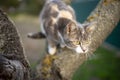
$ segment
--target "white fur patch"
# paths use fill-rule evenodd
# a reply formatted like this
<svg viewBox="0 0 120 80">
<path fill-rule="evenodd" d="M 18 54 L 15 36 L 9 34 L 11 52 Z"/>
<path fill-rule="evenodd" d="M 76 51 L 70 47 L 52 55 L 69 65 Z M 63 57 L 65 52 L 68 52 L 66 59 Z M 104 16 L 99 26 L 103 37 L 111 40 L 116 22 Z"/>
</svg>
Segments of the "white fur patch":
<svg viewBox="0 0 120 80">
<path fill-rule="evenodd" d="M 49 54 L 54 55 L 56 52 L 56 47 L 53 47 L 49 46 L 48 49 Z"/>
<path fill-rule="evenodd" d="M 74 50 L 78 53 L 83 53 L 83 51 L 81 47 L 80 46 L 76 46 L 78 47 Z"/>
</svg>

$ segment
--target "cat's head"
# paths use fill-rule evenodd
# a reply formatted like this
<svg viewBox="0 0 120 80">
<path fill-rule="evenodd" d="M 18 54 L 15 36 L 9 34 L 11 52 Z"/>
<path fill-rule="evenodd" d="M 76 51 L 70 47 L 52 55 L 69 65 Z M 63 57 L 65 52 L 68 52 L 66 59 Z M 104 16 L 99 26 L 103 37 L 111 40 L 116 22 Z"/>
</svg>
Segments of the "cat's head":
<svg viewBox="0 0 120 80">
<path fill-rule="evenodd" d="M 94 25 L 93 27 L 91 23 L 84 24 L 82 25 L 78 23 L 76 23 L 72 21 L 67 24 L 65 29 L 64 30 L 64 39 L 65 45 L 69 48 L 74 50 L 78 53 L 83 53 L 88 51 L 88 46 L 89 48 L 88 44 L 89 45 L 91 41 L 91 35 L 93 31 L 94 27 Z"/>
</svg>

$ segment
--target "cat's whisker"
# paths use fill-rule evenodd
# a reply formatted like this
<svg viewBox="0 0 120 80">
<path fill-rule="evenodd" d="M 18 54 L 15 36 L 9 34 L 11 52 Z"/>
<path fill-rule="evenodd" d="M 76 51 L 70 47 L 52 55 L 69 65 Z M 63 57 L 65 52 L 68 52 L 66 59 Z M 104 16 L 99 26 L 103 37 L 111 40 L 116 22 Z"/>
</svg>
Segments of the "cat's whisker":
<svg viewBox="0 0 120 80">
<path fill-rule="evenodd" d="M 98 55 L 87 53 L 86 56 L 87 59 L 89 60 L 93 59 Z"/>
</svg>

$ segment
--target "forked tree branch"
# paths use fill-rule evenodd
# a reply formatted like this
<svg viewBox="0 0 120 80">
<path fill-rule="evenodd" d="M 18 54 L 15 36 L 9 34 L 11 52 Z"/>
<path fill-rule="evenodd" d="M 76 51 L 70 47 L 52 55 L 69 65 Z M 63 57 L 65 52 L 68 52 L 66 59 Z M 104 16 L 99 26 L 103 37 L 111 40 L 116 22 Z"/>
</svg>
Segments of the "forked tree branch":
<svg viewBox="0 0 120 80">
<path fill-rule="evenodd" d="M 39 67 L 38 67 L 40 78 L 39 80 L 71 80 L 74 73 L 79 67 L 82 63 L 86 61 L 87 59 L 86 55 L 87 54 L 89 55 L 93 54 L 94 52 L 102 43 L 112 31 L 116 26 L 120 19 L 120 0 L 101 0 L 94 11 L 92 11 L 92 12 L 85 22 L 91 22 L 95 21 L 96 23 L 93 25 L 95 28 L 92 35 L 91 40 L 91 44 L 89 44 L 89 48 L 88 52 L 86 52 L 86 54 L 76 54 L 76 53 L 68 49 L 63 49 L 61 53 L 56 55 L 56 57 L 52 64 L 51 63 L 51 67 L 47 67 L 50 69 L 46 69 L 46 66 L 49 66 L 45 63 L 47 62 L 47 58 L 51 58 L 50 57 L 48 54 L 46 57 L 45 56 L 41 62 Z M 46 76 L 46 77 L 43 75 L 45 70 L 47 71 Z M 42 70 L 45 69 L 44 71 Z"/>
</svg>

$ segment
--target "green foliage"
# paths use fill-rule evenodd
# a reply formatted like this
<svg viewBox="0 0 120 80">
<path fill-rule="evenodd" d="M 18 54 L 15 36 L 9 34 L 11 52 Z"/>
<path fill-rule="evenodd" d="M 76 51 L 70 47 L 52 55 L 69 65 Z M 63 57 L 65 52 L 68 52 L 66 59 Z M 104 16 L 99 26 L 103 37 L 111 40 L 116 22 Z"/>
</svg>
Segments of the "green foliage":
<svg viewBox="0 0 120 80">
<path fill-rule="evenodd" d="M 120 76 L 120 70 L 119 72 L 120 64 L 120 58 L 116 56 L 117 55 L 113 52 L 107 50 L 103 48 L 99 48 L 95 53 L 96 53 L 96 56 L 89 60 L 81 66 L 80 65 L 80 69 L 78 69 L 73 78 L 73 80 L 119 80 Z"/>
<path fill-rule="evenodd" d="M 20 2 L 19 0 L 0 0 L 0 7 L 8 9 L 8 8 L 13 7 L 18 7 Z"/>
<path fill-rule="evenodd" d="M 26 12 L 30 14 L 39 14 L 40 11 L 43 5 L 45 0 L 26 0 L 25 3 L 26 3 L 26 7 L 24 8 L 26 8 Z"/>
<path fill-rule="evenodd" d="M 19 12 L 33 14 L 38 14 L 40 11 L 43 5 L 45 0 L 0 0 L 0 8 L 1 8 L 5 11 L 10 12 L 8 11 L 12 8 L 14 8 L 14 12 Z"/>
</svg>

